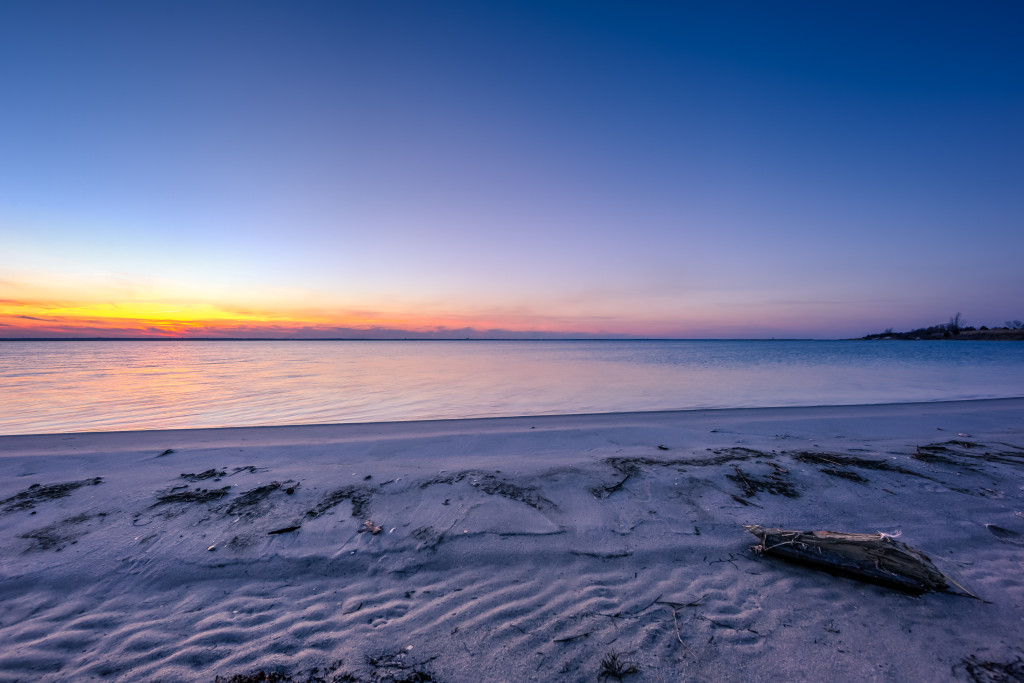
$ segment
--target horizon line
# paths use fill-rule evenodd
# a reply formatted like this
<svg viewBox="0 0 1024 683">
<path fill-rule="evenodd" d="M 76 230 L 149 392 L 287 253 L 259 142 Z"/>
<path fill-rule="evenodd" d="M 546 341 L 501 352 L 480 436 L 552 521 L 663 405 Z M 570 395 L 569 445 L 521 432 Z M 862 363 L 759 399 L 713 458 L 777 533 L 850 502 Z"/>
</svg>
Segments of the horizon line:
<svg viewBox="0 0 1024 683">
<path fill-rule="evenodd" d="M 157 337 L 146 336 L 142 337 L 0 337 L 0 342 L 39 341 L 240 341 L 412 341 L 419 342 L 442 341 L 615 341 L 623 342 L 642 341 L 834 341 L 859 340 L 859 338 L 768 337 L 719 338 L 715 337 L 537 337 L 318 337 L 314 338 L 292 337 Z"/>
</svg>

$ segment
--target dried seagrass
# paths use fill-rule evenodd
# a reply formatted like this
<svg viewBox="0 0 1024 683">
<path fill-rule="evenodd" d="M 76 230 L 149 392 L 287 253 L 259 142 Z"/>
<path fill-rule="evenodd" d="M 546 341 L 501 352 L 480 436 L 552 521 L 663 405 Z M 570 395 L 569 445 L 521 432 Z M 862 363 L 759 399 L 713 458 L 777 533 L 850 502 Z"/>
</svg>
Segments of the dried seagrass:
<svg viewBox="0 0 1024 683">
<path fill-rule="evenodd" d="M 757 525 L 746 525 L 745 529 L 761 541 L 752 549 L 759 554 L 770 554 L 819 569 L 916 594 L 932 591 L 942 591 L 948 589 L 947 577 L 940 572 L 925 554 L 883 533 L 866 534 L 825 531 L 798 531 L 764 527 Z"/>
</svg>

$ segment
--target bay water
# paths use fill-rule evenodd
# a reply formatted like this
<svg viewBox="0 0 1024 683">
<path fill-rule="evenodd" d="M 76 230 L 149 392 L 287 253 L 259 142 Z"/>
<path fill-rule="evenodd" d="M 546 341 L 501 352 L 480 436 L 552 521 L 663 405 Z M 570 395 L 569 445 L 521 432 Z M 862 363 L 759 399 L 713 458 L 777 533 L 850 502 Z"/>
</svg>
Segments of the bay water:
<svg viewBox="0 0 1024 683">
<path fill-rule="evenodd" d="M 985 341 L 568 341 L 220 341 L 164 340 L 156 341 L 0 341 L 0 434 L 62 433 L 66 432 L 303 424 L 713 408 L 869 404 L 1024 396 L 1024 343 Z"/>
</svg>

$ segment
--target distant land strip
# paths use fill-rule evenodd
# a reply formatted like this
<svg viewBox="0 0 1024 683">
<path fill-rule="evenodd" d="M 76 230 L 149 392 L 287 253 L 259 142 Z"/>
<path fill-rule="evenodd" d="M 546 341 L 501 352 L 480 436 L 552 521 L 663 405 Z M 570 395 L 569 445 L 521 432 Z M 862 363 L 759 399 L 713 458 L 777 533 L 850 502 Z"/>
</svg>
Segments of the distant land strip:
<svg viewBox="0 0 1024 683">
<path fill-rule="evenodd" d="M 890 328 L 883 332 L 869 335 L 859 338 L 859 340 L 974 340 L 997 341 L 1024 341 L 1024 325 L 1018 320 L 1008 322 L 1006 326 L 989 328 L 983 325 L 977 328 L 970 326 L 964 326 L 959 322 L 959 314 L 948 323 L 921 328 L 906 332 L 895 332 Z"/>
</svg>

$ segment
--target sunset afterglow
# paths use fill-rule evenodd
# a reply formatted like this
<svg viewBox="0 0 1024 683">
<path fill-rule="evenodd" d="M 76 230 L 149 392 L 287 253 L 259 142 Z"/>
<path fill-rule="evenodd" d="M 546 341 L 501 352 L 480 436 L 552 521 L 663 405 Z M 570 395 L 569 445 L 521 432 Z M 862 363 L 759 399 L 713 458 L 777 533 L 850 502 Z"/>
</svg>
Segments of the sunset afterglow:
<svg viewBox="0 0 1024 683">
<path fill-rule="evenodd" d="M 936 324 L 960 310 L 971 325 L 1021 318 L 1024 197 L 1022 114 L 1024 71 L 1020 8 L 1010 2 L 971 8 L 754 3 L 426 3 L 108 3 L 4 3 L 0 17 L 0 78 L 7 97 L 0 113 L 0 337 L 160 336 L 267 337 L 504 337 L 835 338 Z"/>
</svg>

